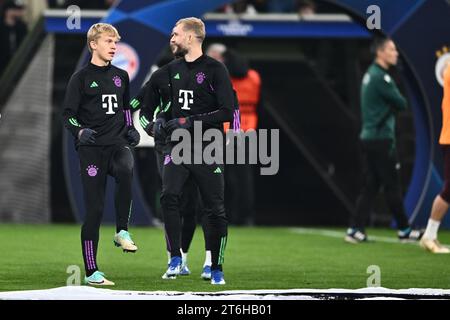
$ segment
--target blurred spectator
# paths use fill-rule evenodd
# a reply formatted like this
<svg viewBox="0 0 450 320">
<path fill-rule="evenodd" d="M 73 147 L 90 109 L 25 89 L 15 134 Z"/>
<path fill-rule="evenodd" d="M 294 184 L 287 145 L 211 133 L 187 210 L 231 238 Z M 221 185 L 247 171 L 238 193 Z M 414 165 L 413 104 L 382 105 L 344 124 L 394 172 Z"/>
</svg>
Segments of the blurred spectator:
<svg viewBox="0 0 450 320">
<path fill-rule="evenodd" d="M 48 6 L 50 8 L 61 8 L 65 6 L 66 2 L 66 0 L 47 0 Z"/>
<path fill-rule="evenodd" d="M 257 108 L 260 103 L 260 93 L 261 81 L 259 73 L 255 70 L 250 68 L 247 60 L 232 49 L 226 49 L 223 54 L 223 59 L 226 66 L 229 71 L 234 90 L 236 91 L 238 99 L 241 118 L 241 129 L 245 131 L 252 129 L 256 131 L 258 122 Z"/>
<path fill-rule="evenodd" d="M 224 63 L 224 54 L 227 49 L 226 46 L 220 43 L 214 43 L 209 46 L 206 52 L 207 55 L 223 63 Z"/>
<path fill-rule="evenodd" d="M 266 12 L 267 10 L 266 5 L 266 0 L 248 0 L 249 3 L 255 8 L 257 12 Z"/>
<path fill-rule="evenodd" d="M 297 0 L 296 3 L 297 11 L 300 17 L 301 16 L 302 17 L 315 14 L 316 12 L 316 7 L 314 2 L 310 0 Z"/>
<path fill-rule="evenodd" d="M 290 13 L 295 12 L 296 5 L 295 0 L 267 0 L 266 3 L 267 11 L 270 13 Z"/>
<path fill-rule="evenodd" d="M 106 8 L 110 8 L 115 2 L 117 0 L 104 0 L 104 1 Z"/>
<path fill-rule="evenodd" d="M 249 14 L 253 14 L 257 13 L 256 10 L 252 4 L 245 0 L 241 0 L 234 3 L 233 3 L 232 7 L 234 12 L 240 14 L 245 14 L 243 13 Z"/>
<path fill-rule="evenodd" d="M 225 13 L 246 14 L 256 14 L 257 12 L 255 8 L 249 1 L 245 0 L 238 0 L 231 4 L 228 4 L 222 7 L 221 11 Z"/>
<path fill-rule="evenodd" d="M 80 7 L 82 9 L 109 9 L 110 7 L 114 2 L 114 0 L 66 0 L 64 7 L 67 7 L 71 5 L 76 5 Z"/>
<path fill-rule="evenodd" d="M 238 0 L 230 4 L 225 5 L 219 8 L 216 12 L 228 13 L 245 14 L 255 14 L 259 12 L 266 12 L 266 0 Z"/>
<path fill-rule="evenodd" d="M 229 72 L 234 89 L 237 95 L 241 117 L 241 129 L 245 131 L 252 129 L 257 130 L 258 117 L 257 110 L 260 101 L 261 78 L 258 72 L 249 68 L 248 62 L 234 51 L 226 48 L 223 44 L 217 43 L 209 46 L 206 52 L 208 55 L 225 64 Z M 231 224 L 240 225 L 252 225 L 254 222 L 254 207 L 255 203 L 254 178 L 253 167 L 249 164 L 232 165 L 227 165 L 225 171 L 225 189 L 226 209 L 227 215 Z M 248 145 L 246 148 L 246 156 L 248 160 Z M 229 129 L 229 124 L 225 124 L 225 130 Z"/>
<path fill-rule="evenodd" d="M 24 21 L 25 11 L 25 6 L 23 1 L 17 0 L 9 0 L 4 3 L 2 10 L 0 25 L 0 41 L 2 44 L 2 50 L 0 50 L 0 73 L 1 75 L 11 59 L 25 37 L 27 33 L 27 26 Z"/>
</svg>

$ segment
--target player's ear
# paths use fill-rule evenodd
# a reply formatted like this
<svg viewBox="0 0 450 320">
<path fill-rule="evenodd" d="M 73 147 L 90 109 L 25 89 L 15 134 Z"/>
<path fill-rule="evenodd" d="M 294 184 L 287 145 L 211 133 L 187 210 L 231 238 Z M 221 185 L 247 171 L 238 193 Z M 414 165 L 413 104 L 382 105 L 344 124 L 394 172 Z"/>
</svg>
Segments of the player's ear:
<svg viewBox="0 0 450 320">
<path fill-rule="evenodd" d="M 95 50 L 97 48 L 97 44 L 96 40 L 91 40 L 89 43 L 89 45 L 91 49 L 91 51 Z"/>
</svg>

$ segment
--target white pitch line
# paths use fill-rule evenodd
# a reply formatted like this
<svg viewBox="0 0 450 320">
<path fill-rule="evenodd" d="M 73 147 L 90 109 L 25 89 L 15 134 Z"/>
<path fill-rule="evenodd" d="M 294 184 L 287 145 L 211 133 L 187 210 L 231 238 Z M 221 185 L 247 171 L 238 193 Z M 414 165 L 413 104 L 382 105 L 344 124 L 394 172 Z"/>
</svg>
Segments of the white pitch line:
<svg viewBox="0 0 450 320">
<path fill-rule="evenodd" d="M 365 299 L 369 300 L 390 299 L 397 299 L 448 298 L 450 295 L 450 289 L 413 288 L 407 289 L 392 289 L 380 287 L 353 289 L 290 289 L 280 290 L 276 289 L 256 290 L 233 290 L 214 292 L 189 292 L 167 291 L 137 291 L 104 289 L 85 286 L 66 286 L 52 289 L 0 292 L 0 300 L 203 300 L 258 300 L 262 301 L 267 300 L 323 300 L 327 298 L 339 297 L 350 299 Z"/>
<path fill-rule="evenodd" d="M 339 238 L 343 240 L 345 236 L 345 231 L 342 232 L 324 229 L 308 228 L 302 228 L 289 228 L 292 232 L 300 234 L 308 234 L 317 235 L 335 238 Z M 380 236 L 374 236 L 368 235 L 369 243 L 371 239 L 379 242 L 391 243 L 405 245 L 403 244 L 408 244 L 418 246 L 418 242 L 401 242 L 397 239 L 399 238 Z M 449 247 L 449 245 L 442 244 L 446 247 Z"/>
</svg>

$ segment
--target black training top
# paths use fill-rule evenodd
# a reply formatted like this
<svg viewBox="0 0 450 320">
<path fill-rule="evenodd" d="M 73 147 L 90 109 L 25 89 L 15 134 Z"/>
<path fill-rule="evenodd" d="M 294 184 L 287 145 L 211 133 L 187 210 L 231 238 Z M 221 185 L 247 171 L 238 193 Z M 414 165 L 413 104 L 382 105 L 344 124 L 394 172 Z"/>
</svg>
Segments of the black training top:
<svg viewBox="0 0 450 320">
<path fill-rule="evenodd" d="M 234 95 L 230 78 L 225 66 L 216 60 L 206 55 L 203 55 L 192 62 L 188 62 L 184 59 L 178 59 L 174 60 L 162 68 L 167 70 L 169 79 L 169 89 L 171 98 L 171 105 L 169 109 L 165 111 L 166 120 L 184 117 L 190 117 L 195 121 L 202 121 L 203 129 L 213 128 L 222 129 L 223 122 L 232 121 L 235 107 Z"/>
<path fill-rule="evenodd" d="M 129 108 L 129 78 L 127 72 L 110 64 L 103 67 L 90 63 L 72 75 L 67 87 L 64 102 L 63 119 L 65 127 L 74 135 L 76 146 L 80 145 L 78 138 L 79 131 L 84 128 L 89 128 L 95 130 L 96 145 L 110 145 L 123 143 L 127 143 L 126 135 L 127 127 L 132 126 L 132 122 Z"/>
<path fill-rule="evenodd" d="M 136 97 L 132 99 L 130 105 L 133 111 L 141 108 L 140 119 L 141 126 L 145 129 L 151 122 L 155 121 L 157 115 L 161 114 L 161 112 L 168 111 L 172 103 L 170 98 L 171 94 L 169 77 L 167 64 L 159 69 L 152 73 L 151 77 L 141 89 Z"/>
</svg>

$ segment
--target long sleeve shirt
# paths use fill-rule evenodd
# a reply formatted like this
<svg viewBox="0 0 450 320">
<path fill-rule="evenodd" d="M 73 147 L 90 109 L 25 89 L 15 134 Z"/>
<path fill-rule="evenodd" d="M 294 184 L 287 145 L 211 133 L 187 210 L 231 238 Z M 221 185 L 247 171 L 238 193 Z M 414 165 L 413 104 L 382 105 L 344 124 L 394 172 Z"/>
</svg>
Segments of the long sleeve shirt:
<svg viewBox="0 0 450 320">
<path fill-rule="evenodd" d="M 406 109 L 407 105 L 407 101 L 400 92 L 392 77 L 378 64 L 375 63 L 370 66 L 363 79 L 361 89 L 361 102 L 362 130 L 360 136 L 361 140 L 367 140 L 390 139 L 395 141 L 395 113 L 402 110 Z"/>
<path fill-rule="evenodd" d="M 96 145 L 109 145 L 127 143 L 126 135 L 128 127 L 132 126 L 129 97 L 129 78 L 127 72 L 109 64 L 108 66 L 102 67 L 89 63 L 71 77 L 67 86 L 63 107 L 63 122 L 65 127 L 71 132 L 75 139 L 76 146 L 80 146 L 79 137 L 79 133 L 82 128 L 89 128 L 95 130 Z"/>
</svg>

